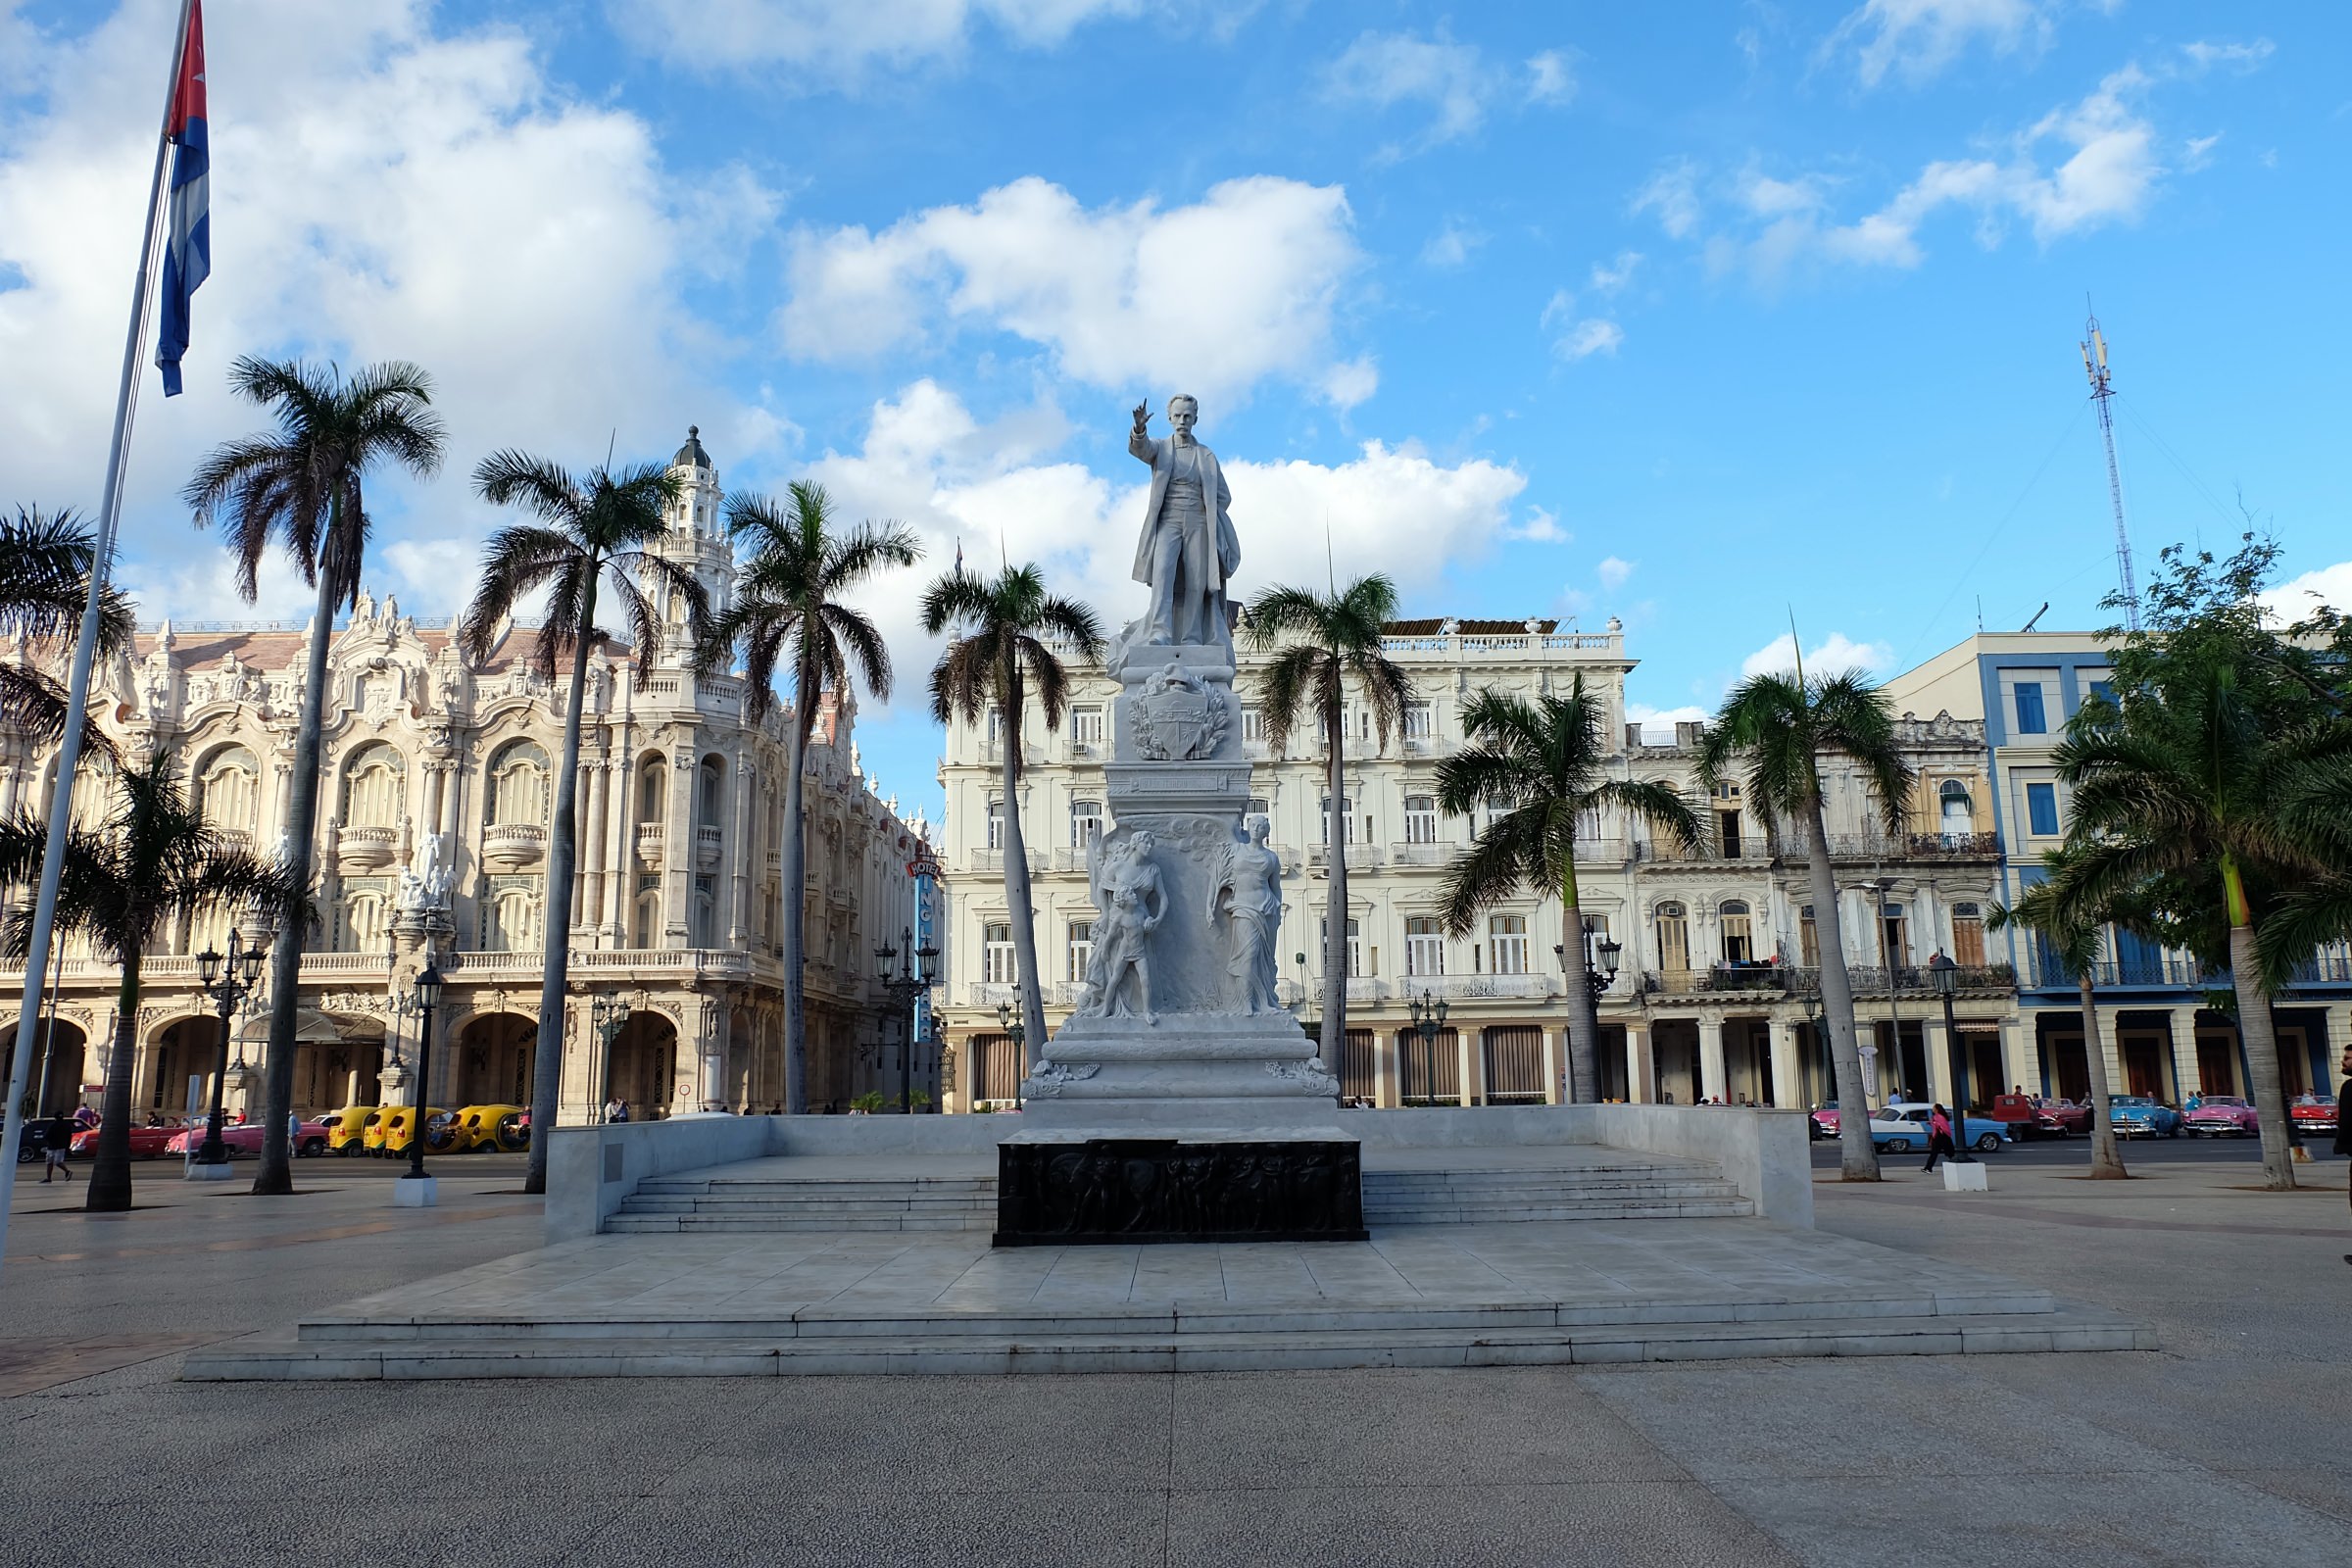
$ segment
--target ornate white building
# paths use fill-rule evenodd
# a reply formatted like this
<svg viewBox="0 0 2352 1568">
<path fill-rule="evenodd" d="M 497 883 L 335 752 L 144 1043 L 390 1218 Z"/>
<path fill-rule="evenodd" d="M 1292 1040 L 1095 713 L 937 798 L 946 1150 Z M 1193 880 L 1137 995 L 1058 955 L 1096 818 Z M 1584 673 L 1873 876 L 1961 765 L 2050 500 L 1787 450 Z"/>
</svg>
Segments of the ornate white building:
<svg viewBox="0 0 2352 1568">
<path fill-rule="evenodd" d="M 1244 651 L 1237 685 L 1255 799 L 1286 868 L 1282 997 L 1311 1029 L 1319 1013 L 1332 824 L 1348 853 L 1351 971 L 1344 1094 L 1365 1104 L 1526 1102 L 1560 1098 L 1565 1041 L 1562 908 L 1557 896 L 1525 896 L 1495 908 L 1464 939 L 1446 935 L 1440 917 L 1444 870 L 1478 825 L 1437 810 L 1435 763 L 1461 744 L 1460 706 L 1478 689 L 1565 692 L 1580 678 L 1608 711 L 1612 771 L 1678 784 L 1697 803 L 1697 725 L 1678 725 L 1674 745 L 1650 745 L 1623 717 L 1628 660 L 1620 627 L 1582 634 L 1533 620 L 1398 622 L 1384 645 L 1417 686 L 1402 731 L 1382 746 L 1364 710 L 1349 707 L 1343 800 L 1331 810 L 1321 736 L 1295 733 L 1286 758 L 1273 753 L 1250 695 L 1262 660 Z M 1643 826 L 1604 817 L 1579 847 L 1584 912 L 1623 946 L 1620 974 L 1600 1000 L 1604 1094 L 1615 1099 L 1813 1103 L 1834 1094 L 1814 1015 L 1818 957 L 1805 866 L 1731 789 L 1705 803 L 1711 838 L 1693 853 L 1660 846 Z M 1904 748 L 1921 775 L 1906 833 L 1886 835 L 1866 786 L 1848 770 L 1830 772 L 1829 825 L 1864 1040 L 1880 1047 L 1879 1086 L 1948 1090 L 1939 1008 L 1923 969 L 1937 950 L 1965 967 L 1958 1010 L 1978 1096 L 2025 1079 L 2012 972 L 1986 960 L 1982 922 L 1999 876 L 1983 724 L 1941 717 L 1900 722 Z M 953 878 L 947 1027 L 950 1109 L 1013 1101 L 1017 1066 L 998 1008 L 1014 1001 L 1013 940 L 1002 878 L 1002 723 L 991 713 L 979 725 L 951 724 L 941 775 L 947 798 L 942 857 Z M 1108 826 L 1103 771 L 1113 683 L 1093 669 L 1073 680 L 1070 713 L 1051 734 L 1034 706 L 1025 717 L 1020 804 L 1050 1027 L 1074 1007 L 1093 944 L 1085 845 Z M 1446 1004 L 1445 1024 L 1426 1043 L 1411 1018 L 1411 1003 Z"/>
<path fill-rule="evenodd" d="M 528 1102 L 540 988 L 548 838 L 569 671 L 551 686 L 528 667 L 532 630 L 513 627 L 485 665 L 468 664 L 447 624 L 409 617 L 393 601 L 365 595 L 331 645 L 317 860 L 319 922 L 302 961 L 302 1037 L 294 1102 L 305 1112 L 408 1096 L 391 1057 L 414 1059 L 416 1023 L 393 1004 L 420 965 L 419 925 L 439 932 L 432 951 L 447 978 L 427 1103 Z M 778 851 L 785 706 L 752 724 L 741 679 L 697 676 L 688 665 L 682 605 L 670 605 L 670 633 L 641 661 L 611 643 L 592 652 L 587 672 L 563 1106 L 564 1120 L 584 1119 L 616 1095 L 642 1114 L 778 1103 L 783 1090 Z M 807 1010 L 810 1107 L 838 1106 L 869 1089 L 897 1096 L 905 1016 L 873 979 L 874 947 L 920 923 L 908 871 L 924 827 L 903 821 L 858 765 L 854 700 L 824 696 L 808 757 Z M 101 724 L 128 757 L 165 749 L 186 768 L 192 797 L 215 825 L 268 850 L 282 838 L 307 638 L 302 625 L 165 625 L 98 676 Z M 175 931 L 145 962 L 133 1102 L 141 1113 L 180 1109 L 190 1075 L 213 1071 L 220 1029 L 195 986 L 194 953 L 226 940 L 225 916 Z M 114 1024 L 116 970 L 68 942 L 42 1100 L 53 1108 L 98 1084 Z M 718 605 L 731 595 L 735 568 L 715 467 L 693 432 L 671 466 L 684 483 L 662 552 L 695 571 Z M 0 736 L 0 809 L 45 800 L 54 759 Z M 238 1055 L 257 1065 L 267 1001 L 238 1021 Z M 100 810 L 107 779 L 86 763 L 74 792 L 76 812 Z M 631 1008 L 617 1031 L 591 1027 L 598 1000 Z M 0 975 L 10 1036 L 22 972 Z"/>
</svg>

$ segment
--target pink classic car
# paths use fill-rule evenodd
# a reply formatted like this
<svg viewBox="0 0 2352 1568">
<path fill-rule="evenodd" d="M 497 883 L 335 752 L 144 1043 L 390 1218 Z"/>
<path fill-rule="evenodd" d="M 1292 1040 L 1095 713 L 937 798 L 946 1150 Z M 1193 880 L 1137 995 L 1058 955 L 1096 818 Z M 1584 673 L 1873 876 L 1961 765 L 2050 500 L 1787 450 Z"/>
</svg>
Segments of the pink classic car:
<svg viewBox="0 0 2352 1568">
<path fill-rule="evenodd" d="M 2197 1107 L 2188 1111 L 2182 1120 L 2182 1132 L 2191 1137 L 2259 1136 L 2258 1112 L 2248 1100 L 2230 1096 L 2205 1096 Z"/>
</svg>

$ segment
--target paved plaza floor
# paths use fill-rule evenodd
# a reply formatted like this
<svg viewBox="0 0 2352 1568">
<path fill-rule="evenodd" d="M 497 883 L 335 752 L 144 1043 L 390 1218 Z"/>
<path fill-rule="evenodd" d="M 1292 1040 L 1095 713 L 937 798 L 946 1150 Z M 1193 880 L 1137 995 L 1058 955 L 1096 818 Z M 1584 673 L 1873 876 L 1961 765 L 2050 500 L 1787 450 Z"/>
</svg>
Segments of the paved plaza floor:
<svg viewBox="0 0 2352 1568">
<path fill-rule="evenodd" d="M 2352 1559 L 2351 1273 L 2342 1160 L 2306 1167 L 2315 1192 L 2261 1195 L 2243 1163 L 2176 1164 L 2125 1185 L 1996 1165 L 1991 1196 L 1954 1199 L 1907 1168 L 1880 1187 L 1818 1186 L 1821 1230 L 1907 1253 L 1920 1271 L 1988 1270 L 2150 1322 L 2165 1348 L 2154 1352 L 1459 1370 L 974 1378 L 895 1377 L 270 1385 L 177 1382 L 185 1349 L 536 1248 L 539 1216 L 509 1168 L 450 1164 L 439 1210 L 399 1212 L 371 1175 L 305 1165 L 305 1194 L 269 1200 L 144 1179 L 131 1215 L 81 1215 L 78 1190 L 22 1188 L 0 1298 L 0 1417 L 8 1433 L 0 1514 L 44 1563 L 121 1563 L 189 1555 L 282 1563 L 401 1554 L 423 1562 L 1130 1563 L 1858 1563 L 2028 1560 L 2086 1564 L 2340 1564 Z"/>
</svg>

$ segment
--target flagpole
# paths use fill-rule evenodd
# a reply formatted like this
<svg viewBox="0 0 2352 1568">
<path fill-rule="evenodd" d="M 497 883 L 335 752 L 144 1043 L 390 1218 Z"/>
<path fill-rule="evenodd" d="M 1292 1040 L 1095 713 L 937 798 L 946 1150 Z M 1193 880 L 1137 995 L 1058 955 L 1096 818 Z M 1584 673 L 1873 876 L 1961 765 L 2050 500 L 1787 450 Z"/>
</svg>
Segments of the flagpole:
<svg viewBox="0 0 2352 1568">
<path fill-rule="evenodd" d="M 43 973 L 51 944 L 89 688 L 108 573 L 111 564 L 149 313 L 149 283 L 159 237 L 159 220 L 171 146 L 168 128 L 184 56 L 193 0 L 181 0 L 155 160 L 122 368 L 92 567 L 71 671 L 66 722 L 50 793 L 48 834 L 26 956 L 25 983 L 12 1054 L 4 1131 L 0 1129 L 0 1273 L 4 1271 L 18 1154 L 24 1130 L 23 1107 L 31 1056 L 27 1046 L 41 1005 Z M 107 1045 L 109 1075 L 129 1065 L 112 1061 L 113 1041 Z"/>
</svg>

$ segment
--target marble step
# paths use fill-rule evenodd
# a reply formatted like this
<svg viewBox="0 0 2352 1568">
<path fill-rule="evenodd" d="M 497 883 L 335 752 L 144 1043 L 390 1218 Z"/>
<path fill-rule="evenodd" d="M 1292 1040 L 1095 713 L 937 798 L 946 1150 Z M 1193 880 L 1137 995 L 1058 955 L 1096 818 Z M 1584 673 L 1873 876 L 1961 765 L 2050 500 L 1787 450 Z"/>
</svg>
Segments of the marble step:
<svg viewBox="0 0 2352 1568">
<path fill-rule="evenodd" d="M 506 1313 L 447 1311 L 409 1316 L 323 1313 L 300 1324 L 296 1337 L 308 1342 L 402 1343 L 470 1339 L 789 1339 L 1087 1336 L 1247 1333 L 1279 1336 L 1305 1332 L 1476 1331 L 1624 1325 L 1707 1325 L 1925 1317 L 2036 1318 L 2061 1309 L 2047 1291 L 1996 1284 L 1993 1289 L 1903 1292 L 1872 1295 L 1827 1293 L 1610 1299 L 1443 1302 L 1421 1298 L 1386 1301 L 1314 1298 L 1291 1302 L 1202 1300 L 1178 1307 L 1070 1304 L 1057 1312 L 1037 1301 L 994 1309 L 935 1306 L 859 1312 L 838 1307 L 806 1307 L 765 1316 L 741 1310 L 729 1316 L 551 1310 L 530 1321 Z"/>
<path fill-rule="evenodd" d="M 1718 1177 L 1685 1177 L 1669 1179 L 1598 1182 L 1545 1181 L 1398 1188 L 1383 1183 L 1365 1182 L 1362 1191 L 1365 1202 L 1473 1202 L 1517 1200 L 1533 1198 L 1600 1198 L 1626 1196 L 1704 1197 L 1738 1191 L 1732 1184 Z"/>
<path fill-rule="evenodd" d="M 759 1179 L 645 1177 L 635 1191 L 645 1195 L 732 1197 L 752 1198 L 780 1196 L 838 1197 L 861 1197 L 890 1194 L 947 1197 L 985 1197 L 993 1200 L 997 1185 L 994 1176 L 951 1179 L 877 1177 L 866 1178 Z"/>
<path fill-rule="evenodd" d="M 935 1212 L 995 1211 L 995 1196 L 945 1196 L 881 1194 L 862 1197 L 843 1196 L 808 1198 L 785 1194 L 764 1194 L 760 1196 L 637 1194 L 623 1200 L 624 1212 L 782 1212 L 855 1215 L 893 1212 Z"/>
<path fill-rule="evenodd" d="M 879 1233 L 927 1231 L 950 1232 L 994 1232 L 998 1217 L 992 1203 L 987 1209 L 966 1214 L 901 1213 L 862 1215 L 738 1214 L 725 1212 L 647 1213 L 623 1210 L 607 1218 L 602 1229 L 609 1234 L 755 1233 Z"/>
<path fill-rule="evenodd" d="M 1503 1209 L 1434 1206 L 1399 1209 L 1365 1209 L 1366 1226 L 1387 1228 L 1469 1224 L 1534 1223 L 1646 1219 L 1741 1218 L 1751 1216 L 1753 1206 L 1744 1199 L 1702 1200 L 1686 1199 L 1651 1200 L 1626 1200 L 1582 1204 L 1539 1203 Z"/>
<path fill-rule="evenodd" d="M 282 1332 L 221 1343 L 190 1352 L 180 1376 L 195 1381 L 891 1374 L 982 1375 L 1579 1364 L 1678 1360 L 2155 1349 L 2151 1332 L 2102 1310 L 2071 1306 L 2038 1314 L 1951 1314 L 1690 1324 L 1631 1323 L 1470 1328 L 1455 1327 L 1090 1334 L 1058 1331 L 925 1336 L 554 1338 L 475 1337 L 403 1343 L 303 1340 Z"/>
</svg>

